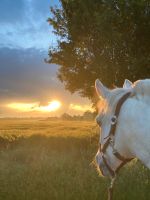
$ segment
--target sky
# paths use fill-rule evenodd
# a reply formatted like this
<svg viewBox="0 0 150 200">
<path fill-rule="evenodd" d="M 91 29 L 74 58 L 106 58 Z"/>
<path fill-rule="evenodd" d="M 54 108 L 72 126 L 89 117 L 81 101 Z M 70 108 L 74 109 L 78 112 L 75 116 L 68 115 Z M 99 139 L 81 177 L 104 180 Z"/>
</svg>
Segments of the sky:
<svg viewBox="0 0 150 200">
<path fill-rule="evenodd" d="M 91 108 L 91 105 L 87 98 L 82 98 L 77 94 L 72 95 L 67 91 L 65 91 L 63 84 L 58 80 L 56 75 L 59 66 L 52 64 L 45 64 L 44 59 L 48 58 L 48 50 L 50 46 L 56 43 L 57 38 L 53 33 L 52 27 L 47 22 L 48 17 L 50 17 L 50 7 L 55 5 L 60 6 L 59 0 L 1 0 L 0 11 L 0 117 L 43 117 L 58 116 L 65 112 L 72 114 L 81 114 L 85 111 Z"/>
</svg>

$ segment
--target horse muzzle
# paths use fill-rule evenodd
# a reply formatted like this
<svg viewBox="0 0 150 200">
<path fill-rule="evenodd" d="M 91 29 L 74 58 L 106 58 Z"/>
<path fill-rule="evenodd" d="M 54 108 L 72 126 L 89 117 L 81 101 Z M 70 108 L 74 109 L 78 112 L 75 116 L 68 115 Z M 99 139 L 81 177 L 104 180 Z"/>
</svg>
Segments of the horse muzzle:
<svg viewBox="0 0 150 200">
<path fill-rule="evenodd" d="M 105 177 L 110 177 L 110 174 L 106 166 L 105 167 L 105 163 L 103 161 L 101 153 L 98 151 L 95 157 L 97 167 L 101 175 Z"/>
</svg>

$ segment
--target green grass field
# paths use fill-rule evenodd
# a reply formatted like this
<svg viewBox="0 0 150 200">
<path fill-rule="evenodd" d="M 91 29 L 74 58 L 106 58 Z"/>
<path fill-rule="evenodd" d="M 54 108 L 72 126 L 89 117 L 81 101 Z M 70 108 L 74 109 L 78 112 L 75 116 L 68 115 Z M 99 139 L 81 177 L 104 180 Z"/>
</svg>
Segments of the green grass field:
<svg viewBox="0 0 150 200">
<path fill-rule="evenodd" d="M 95 126 L 95 122 L 83 121 L 53 121 L 33 119 L 16 120 L 1 119 L 0 122 L 0 200 L 103 200 L 107 199 L 107 190 L 108 180 L 99 176 L 94 166 L 90 165 L 91 162 L 94 157 L 98 147 L 98 130 Z M 114 196 L 114 200 L 150 200 L 150 171 L 137 161 L 131 161 L 133 162 L 124 167 L 121 171 L 115 186 Z"/>
</svg>

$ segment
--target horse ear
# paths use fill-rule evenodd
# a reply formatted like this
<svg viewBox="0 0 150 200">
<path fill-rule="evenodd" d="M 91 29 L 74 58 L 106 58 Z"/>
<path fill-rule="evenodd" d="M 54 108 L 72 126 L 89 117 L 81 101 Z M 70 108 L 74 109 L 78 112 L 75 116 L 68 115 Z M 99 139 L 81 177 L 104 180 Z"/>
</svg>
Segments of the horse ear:
<svg viewBox="0 0 150 200">
<path fill-rule="evenodd" d="M 132 87 L 132 82 L 127 79 L 125 79 L 123 86 L 123 88 L 128 89 Z"/>
<path fill-rule="evenodd" d="M 106 99 L 110 93 L 109 89 L 104 86 L 101 82 L 101 80 L 100 82 L 98 78 L 95 82 L 95 86 L 96 90 L 98 96 L 103 98 Z"/>
</svg>

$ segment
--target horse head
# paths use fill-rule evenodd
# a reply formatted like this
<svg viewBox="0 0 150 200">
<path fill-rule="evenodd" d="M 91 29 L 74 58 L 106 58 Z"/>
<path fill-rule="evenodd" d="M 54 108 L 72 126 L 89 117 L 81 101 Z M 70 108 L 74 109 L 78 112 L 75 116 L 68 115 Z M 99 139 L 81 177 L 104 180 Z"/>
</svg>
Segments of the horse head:
<svg viewBox="0 0 150 200">
<path fill-rule="evenodd" d="M 97 123 L 100 127 L 100 132 L 99 147 L 98 151 L 96 155 L 96 161 L 98 168 L 101 172 L 102 175 L 105 176 L 113 177 L 120 167 L 128 161 L 132 157 L 126 152 L 126 147 L 123 141 L 123 135 L 121 139 L 120 140 L 120 136 L 118 128 L 120 124 L 120 120 L 118 115 L 117 112 L 120 112 L 123 102 L 127 100 L 132 92 L 131 82 L 126 81 L 125 85 L 124 83 L 124 88 L 116 88 L 112 90 L 110 90 L 106 87 L 98 80 L 96 80 L 95 85 L 96 90 L 101 102 L 103 102 L 101 105 L 100 110 L 96 118 Z M 117 106 L 118 102 L 120 102 L 119 105 L 118 104 Z"/>
</svg>

